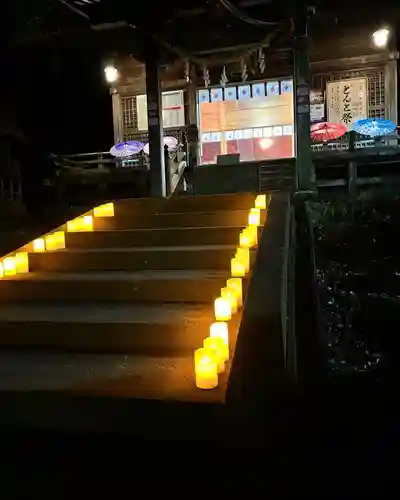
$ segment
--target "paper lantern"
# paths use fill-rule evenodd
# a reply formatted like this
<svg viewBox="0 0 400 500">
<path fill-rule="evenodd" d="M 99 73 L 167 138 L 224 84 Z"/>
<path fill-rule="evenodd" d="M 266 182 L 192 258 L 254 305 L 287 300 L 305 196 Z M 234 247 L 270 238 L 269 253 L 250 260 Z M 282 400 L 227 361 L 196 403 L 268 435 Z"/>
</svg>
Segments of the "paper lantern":
<svg viewBox="0 0 400 500">
<path fill-rule="evenodd" d="M 214 305 L 215 317 L 217 321 L 226 321 L 231 319 L 231 308 L 229 300 L 225 298 L 220 297 L 215 300 Z"/>
<path fill-rule="evenodd" d="M 223 342 L 225 347 L 224 352 L 224 357 L 226 362 L 229 358 L 229 337 L 228 324 L 225 322 L 215 322 L 210 325 L 210 337 L 217 337 L 221 338 Z"/>
<path fill-rule="evenodd" d="M 51 251 L 57 250 L 66 248 L 65 247 L 65 234 L 63 231 L 59 231 L 52 234 L 45 236 L 45 240 L 46 250 Z"/>
<path fill-rule="evenodd" d="M 205 349 L 209 349 L 214 352 L 216 358 L 217 366 L 217 370 L 219 374 L 224 372 L 225 368 L 226 352 L 226 348 L 223 340 L 219 337 L 208 337 L 204 339 L 203 346 Z"/>
<path fill-rule="evenodd" d="M 6 276 L 11 276 L 16 274 L 17 272 L 17 265 L 16 258 L 14 257 L 8 257 L 3 260 L 3 264 L 4 274 Z"/>
<path fill-rule="evenodd" d="M 3 264 L 4 263 L 0 262 L 0 279 L 4 277 L 4 271 Z"/>
<path fill-rule="evenodd" d="M 16 269 L 18 273 L 28 273 L 29 271 L 29 260 L 28 253 L 26 252 L 17 252 L 15 257 L 16 263 Z"/>
<path fill-rule="evenodd" d="M 248 273 L 250 269 L 250 253 L 248 248 L 243 248 L 241 247 L 237 249 L 236 255 L 236 259 L 237 259 L 241 262 L 242 262 L 245 268 L 245 272 Z"/>
<path fill-rule="evenodd" d="M 257 208 L 252 208 L 250 211 L 248 221 L 249 226 L 259 226 L 260 224 L 260 210 Z"/>
<path fill-rule="evenodd" d="M 87 215 L 89 216 L 80 217 L 68 222 L 67 223 L 67 231 L 69 232 L 73 232 L 92 231 L 93 229 L 93 218 L 91 215 Z"/>
<path fill-rule="evenodd" d="M 231 275 L 234 277 L 244 277 L 246 274 L 246 269 L 244 263 L 235 257 L 231 259 Z"/>
<path fill-rule="evenodd" d="M 246 228 L 240 233 L 239 242 L 240 246 L 250 248 L 256 246 L 258 242 L 258 239 L 257 226 L 250 226 Z"/>
<path fill-rule="evenodd" d="M 46 247 L 44 238 L 39 238 L 33 241 L 33 250 L 35 253 L 44 252 L 45 252 Z"/>
<path fill-rule="evenodd" d="M 266 209 L 267 205 L 267 198 L 265 194 L 260 194 L 256 197 L 255 204 L 255 208 L 260 209 Z"/>
<path fill-rule="evenodd" d="M 194 355 L 195 375 L 196 386 L 201 389 L 212 389 L 218 387 L 218 369 L 217 360 L 213 350 L 207 349 L 205 348 L 201 348 L 196 350 Z"/>
<path fill-rule="evenodd" d="M 229 301 L 231 309 L 232 314 L 236 313 L 238 309 L 238 306 L 237 299 L 232 290 L 231 290 L 227 287 L 225 287 L 221 289 L 221 298 L 225 298 Z"/>
<path fill-rule="evenodd" d="M 114 204 L 112 203 L 107 203 L 94 208 L 93 212 L 95 217 L 113 217 L 114 215 Z"/>
<path fill-rule="evenodd" d="M 236 297 L 238 306 L 239 308 L 243 306 L 243 293 L 242 278 L 238 277 L 234 278 L 231 278 L 227 280 L 227 285 L 228 289 L 232 290 Z"/>
</svg>

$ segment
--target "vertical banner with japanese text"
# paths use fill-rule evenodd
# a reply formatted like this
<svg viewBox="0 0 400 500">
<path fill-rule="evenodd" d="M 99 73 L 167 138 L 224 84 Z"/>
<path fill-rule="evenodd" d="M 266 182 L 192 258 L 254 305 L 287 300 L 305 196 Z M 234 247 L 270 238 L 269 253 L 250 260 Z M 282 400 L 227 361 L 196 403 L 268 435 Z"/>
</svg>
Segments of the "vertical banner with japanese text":
<svg viewBox="0 0 400 500">
<path fill-rule="evenodd" d="M 334 82 L 328 82 L 327 87 L 327 116 L 329 122 L 338 123 L 342 123 L 349 131 L 357 120 L 368 118 L 368 113 L 367 78 L 358 78 L 356 79 L 350 79 Z"/>
</svg>

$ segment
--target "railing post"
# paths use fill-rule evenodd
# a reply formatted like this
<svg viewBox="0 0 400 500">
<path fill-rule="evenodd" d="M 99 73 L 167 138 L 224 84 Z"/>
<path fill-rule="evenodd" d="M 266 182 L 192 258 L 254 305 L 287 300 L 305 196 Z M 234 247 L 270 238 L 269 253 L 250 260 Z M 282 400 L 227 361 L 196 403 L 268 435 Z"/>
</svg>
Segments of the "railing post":
<svg viewBox="0 0 400 500">
<path fill-rule="evenodd" d="M 169 196 L 171 193 L 171 169 L 169 153 L 168 146 L 164 144 L 164 155 L 165 175 L 165 186 L 166 196 Z"/>
</svg>

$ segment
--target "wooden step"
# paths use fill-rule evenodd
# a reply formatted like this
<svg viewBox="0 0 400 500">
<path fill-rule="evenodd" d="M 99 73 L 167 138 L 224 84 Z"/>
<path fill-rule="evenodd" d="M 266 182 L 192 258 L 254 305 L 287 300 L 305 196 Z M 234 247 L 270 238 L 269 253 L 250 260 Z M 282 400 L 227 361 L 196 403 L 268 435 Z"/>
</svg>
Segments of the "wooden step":
<svg viewBox="0 0 400 500">
<path fill-rule="evenodd" d="M 75 352 L 108 353 L 127 353 L 174 356 L 180 353 L 189 354 L 202 345 L 203 340 L 208 334 L 209 327 L 214 317 L 212 305 L 162 304 L 121 303 L 73 305 L 51 303 L 53 304 L 27 304 L 15 306 L 0 306 L 0 348 L 12 348 L 45 349 Z M 230 324 L 231 329 L 235 327 L 235 317 Z"/>
<path fill-rule="evenodd" d="M 125 301 L 174 302 L 186 302 L 211 304 L 218 295 L 221 288 L 225 286 L 226 280 L 230 275 L 229 271 L 197 270 L 182 271 L 90 272 L 75 273 L 71 272 L 59 273 L 34 272 L 0 280 L 0 303 L 47 302 L 77 302 L 82 303 L 90 301 L 113 302 Z M 247 286 L 247 279 L 244 284 L 244 294 Z"/>
<path fill-rule="evenodd" d="M 72 250 L 62 250 L 53 252 L 29 254 L 31 271 L 50 271 L 65 272 L 88 271 L 169 270 L 205 270 L 203 269 L 230 271 L 230 259 L 234 256 L 237 246 L 227 245 L 212 246 L 208 245 L 194 246 L 119 248 Z M 251 251 L 251 256 L 253 263 L 255 259 L 255 251 Z"/>
<path fill-rule="evenodd" d="M 214 212 L 174 213 L 152 214 L 143 213 L 141 214 L 127 214 L 124 216 L 119 216 L 117 211 L 115 217 L 95 218 L 94 223 L 95 230 L 141 229 L 201 227 L 217 227 L 234 226 L 243 227 L 247 225 L 249 210 L 222 210 Z"/>
<path fill-rule="evenodd" d="M 167 199 L 158 198 L 128 199 L 120 200 L 115 203 L 115 212 L 116 216 L 122 216 L 140 214 L 175 213 L 202 212 L 207 211 L 230 210 L 245 210 L 254 206 L 255 193 L 246 193 L 243 194 L 205 195 L 174 197 Z"/>
<path fill-rule="evenodd" d="M 66 248 L 70 249 L 99 248 L 149 247 L 156 245 L 161 246 L 196 246 L 201 245 L 207 242 L 207 245 L 238 245 L 240 232 L 244 227 L 210 227 L 178 228 L 148 229 L 135 229 L 111 231 L 106 230 L 102 231 L 66 233 Z"/>
<path fill-rule="evenodd" d="M 79 354 L 45 351 L 2 351 L 0 355 L 1 370 L 0 375 L 0 391 L 11 391 L 15 393 L 29 391 L 46 391 L 103 396 L 155 399 L 168 401 L 223 402 L 229 366 L 219 379 L 219 387 L 211 391 L 201 391 L 195 388 L 192 356 L 154 357 L 126 354 Z"/>
</svg>

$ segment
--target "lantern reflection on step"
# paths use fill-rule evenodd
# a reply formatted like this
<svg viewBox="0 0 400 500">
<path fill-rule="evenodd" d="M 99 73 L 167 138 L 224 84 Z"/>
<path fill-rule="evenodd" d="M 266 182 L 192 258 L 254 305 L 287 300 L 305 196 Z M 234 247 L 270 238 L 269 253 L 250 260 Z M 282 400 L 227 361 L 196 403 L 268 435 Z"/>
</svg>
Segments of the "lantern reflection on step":
<svg viewBox="0 0 400 500">
<path fill-rule="evenodd" d="M 195 376 L 196 386 L 201 389 L 212 389 L 218 387 L 218 369 L 216 357 L 213 350 L 202 348 L 200 348 L 195 351 L 194 357 L 195 371 Z"/>
<path fill-rule="evenodd" d="M 16 269 L 18 273 L 28 273 L 29 271 L 29 260 L 28 253 L 26 252 L 17 252 L 15 257 L 16 263 Z"/>
<path fill-rule="evenodd" d="M 213 351 L 216 359 L 217 365 L 217 370 L 219 374 L 224 372 L 225 368 L 225 364 L 226 352 L 224 341 L 219 337 L 208 337 L 204 339 L 203 346 L 206 349 Z"/>
<path fill-rule="evenodd" d="M 226 321 L 231 319 L 231 308 L 229 300 L 225 298 L 220 297 L 215 300 L 214 305 L 215 317 L 217 321 Z"/>
</svg>

